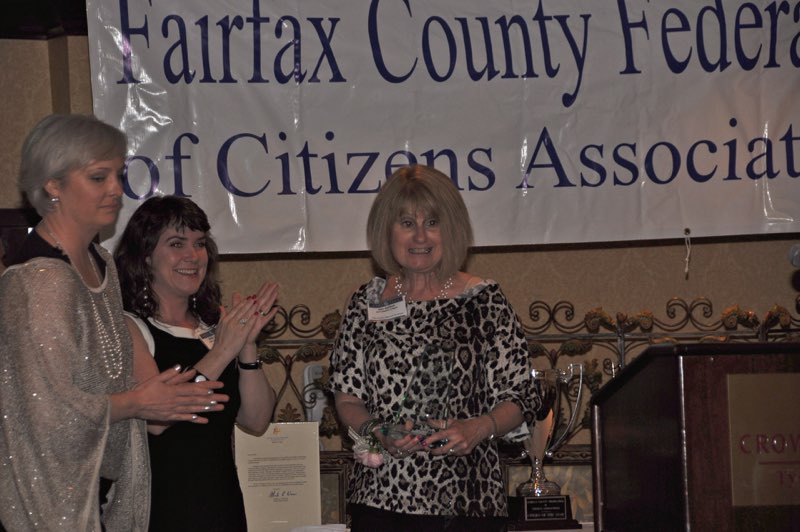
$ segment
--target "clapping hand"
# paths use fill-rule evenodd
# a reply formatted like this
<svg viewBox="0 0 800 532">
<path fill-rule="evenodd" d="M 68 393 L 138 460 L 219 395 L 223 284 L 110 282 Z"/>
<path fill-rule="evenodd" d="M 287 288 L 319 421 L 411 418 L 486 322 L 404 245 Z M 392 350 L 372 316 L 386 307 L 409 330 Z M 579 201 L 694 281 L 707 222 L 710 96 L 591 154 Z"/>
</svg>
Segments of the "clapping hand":
<svg viewBox="0 0 800 532">
<path fill-rule="evenodd" d="M 231 307 L 229 311 L 222 306 L 220 318 L 215 333 L 215 349 L 219 349 L 226 353 L 226 357 L 229 361 L 240 352 L 246 343 L 254 344 L 261 330 L 274 316 L 278 309 L 274 305 L 278 292 L 278 286 L 274 283 L 264 283 L 256 294 L 243 298 L 238 292 L 233 294 Z"/>
<path fill-rule="evenodd" d="M 134 391 L 139 394 L 140 402 L 140 410 L 137 417 L 151 421 L 173 423 L 171 422 L 185 421 L 203 424 L 209 421 L 200 414 L 223 410 L 223 403 L 229 401 L 229 396 L 213 392 L 224 385 L 220 381 L 190 382 L 196 375 L 196 371 L 192 369 L 181 373 L 179 366 L 164 371 L 146 380 L 135 387 Z"/>
<path fill-rule="evenodd" d="M 254 296 L 249 296 L 255 301 L 256 305 L 251 325 L 247 339 L 247 343 L 255 344 L 260 331 L 271 321 L 279 309 L 275 304 L 278 296 L 278 287 L 277 283 L 273 283 L 265 282 Z M 242 297 L 236 292 L 233 296 L 233 302 L 235 306 Z"/>
</svg>

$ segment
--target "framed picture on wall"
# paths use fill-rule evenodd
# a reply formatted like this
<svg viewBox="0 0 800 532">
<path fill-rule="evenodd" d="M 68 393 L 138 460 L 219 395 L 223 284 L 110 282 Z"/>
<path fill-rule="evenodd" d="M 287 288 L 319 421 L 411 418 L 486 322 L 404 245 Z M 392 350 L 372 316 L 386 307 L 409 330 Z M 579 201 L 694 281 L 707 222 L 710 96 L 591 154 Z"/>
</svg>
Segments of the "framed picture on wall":
<svg viewBox="0 0 800 532">
<path fill-rule="evenodd" d="M 347 524 L 347 502 L 346 495 L 353 463 L 353 457 L 352 452 L 344 451 L 322 451 L 320 455 L 321 496 L 322 524 L 334 524 L 338 523 Z"/>
</svg>

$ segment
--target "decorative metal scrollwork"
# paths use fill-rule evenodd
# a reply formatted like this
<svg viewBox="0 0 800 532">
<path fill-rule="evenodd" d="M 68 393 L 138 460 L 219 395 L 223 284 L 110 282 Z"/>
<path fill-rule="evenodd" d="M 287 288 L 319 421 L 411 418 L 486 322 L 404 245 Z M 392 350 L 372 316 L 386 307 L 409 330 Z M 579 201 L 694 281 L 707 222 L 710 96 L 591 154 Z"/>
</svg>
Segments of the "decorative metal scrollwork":
<svg viewBox="0 0 800 532">
<path fill-rule="evenodd" d="M 576 332 L 581 329 L 581 324 L 570 324 L 574 319 L 575 313 L 573 304 L 567 301 L 559 301 L 552 307 L 542 301 L 534 301 L 529 308 L 529 324 L 523 323 L 523 327 L 527 335 L 535 335 L 543 332 L 549 329 L 553 328 L 560 332 L 571 334 Z"/>
<path fill-rule="evenodd" d="M 317 326 L 307 327 L 312 323 L 310 309 L 304 305 L 298 305 L 287 311 L 283 307 L 279 308 L 275 318 L 262 332 L 259 342 L 259 357 L 265 364 L 282 367 L 281 384 L 276 387 L 276 411 L 274 415 L 275 420 L 281 422 L 294 422 L 306 420 L 305 408 L 314 408 L 317 400 L 315 394 L 308 394 L 306 388 L 298 386 L 293 377 L 293 371 L 296 363 L 304 364 L 328 360 L 333 338 L 339 325 L 341 317 L 338 311 L 325 315 Z M 330 437 L 337 433 L 338 425 L 333 408 L 329 406 L 324 409 L 320 429 L 320 435 Z M 321 390 L 327 390 L 327 373 L 320 381 L 312 384 Z M 281 337 L 289 334 L 297 339 L 282 340 Z"/>
<path fill-rule="evenodd" d="M 572 303 L 563 300 L 551 305 L 542 301 L 535 301 L 529 306 L 528 319 L 522 321 L 534 366 L 540 358 L 545 365 L 554 368 L 578 361 L 585 367 L 583 385 L 593 394 L 625 367 L 626 361 L 636 356 L 649 346 L 664 343 L 699 342 L 734 342 L 800 341 L 800 319 L 785 308 L 777 305 L 769 309 L 761 320 L 755 312 L 736 304 L 726 307 L 716 319 L 712 302 L 705 297 L 687 301 L 673 297 L 666 303 L 665 318 L 657 318 L 650 309 L 634 313 L 618 312 L 612 315 L 600 307 L 592 308 L 579 318 Z M 315 326 L 309 307 L 298 305 L 288 310 L 280 308 L 274 320 L 263 330 L 259 345 L 259 355 L 266 364 L 281 366 L 283 382 L 277 387 L 278 405 L 275 416 L 278 421 L 305 421 L 305 408 L 313 407 L 300 387 L 293 381 L 293 370 L 296 363 L 304 364 L 328 360 L 335 336 L 341 322 L 341 314 L 337 311 L 326 314 Z M 587 445 L 569 444 L 556 451 L 554 460 L 560 463 L 582 463 L 586 461 Z M 320 435 L 332 436 L 338 433 L 338 422 L 333 408 L 329 405 L 324 411 L 320 427 Z M 565 438 L 568 443 L 580 432 L 591 425 L 587 400 L 577 408 L 584 409 L 579 421 Z M 327 374 L 314 386 L 327 391 Z M 574 398 L 578 394 L 574 387 L 566 387 L 565 393 Z M 569 419 L 572 412 L 562 412 L 561 420 Z M 561 405 L 570 405 L 572 401 L 562 401 Z M 800 295 L 796 302 L 800 309 Z"/>
<path fill-rule="evenodd" d="M 327 339 L 333 339 L 341 321 L 341 313 L 337 310 L 325 315 L 317 326 L 308 327 L 312 322 L 310 309 L 305 305 L 297 305 L 288 311 L 280 305 L 274 318 L 262 331 L 260 339 L 261 343 L 280 338 L 288 333 L 295 338 L 309 339 L 317 337 L 321 334 Z"/>
</svg>

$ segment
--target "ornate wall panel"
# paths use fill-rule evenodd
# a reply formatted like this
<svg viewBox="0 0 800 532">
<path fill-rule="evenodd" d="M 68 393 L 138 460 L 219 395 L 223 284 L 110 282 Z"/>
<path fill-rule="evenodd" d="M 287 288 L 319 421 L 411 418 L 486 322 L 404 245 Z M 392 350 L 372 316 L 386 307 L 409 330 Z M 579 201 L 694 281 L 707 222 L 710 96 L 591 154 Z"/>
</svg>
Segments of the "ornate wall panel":
<svg viewBox="0 0 800 532">
<path fill-rule="evenodd" d="M 528 314 L 521 319 L 528 339 L 532 365 L 536 368 L 565 368 L 572 363 L 583 364 L 585 388 L 579 409 L 577 422 L 554 455 L 553 462 L 565 465 L 588 464 L 591 458 L 588 448 L 590 419 L 587 399 L 649 345 L 684 342 L 775 342 L 800 340 L 800 319 L 787 308 L 775 305 L 761 315 L 738 304 L 730 305 L 717 314 L 712 302 L 704 297 L 690 301 L 674 298 L 666 302 L 662 315 L 646 310 L 633 313 L 619 312 L 612 314 L 598 306 L 579 315 L 569 301 L 560 301 L 554 304 L 536 300 L 528 306 Z M 299 305 L 289 309 L 281 308 L 275 320 L 265 330 L 260 341 L 260 356 L 268 366 L 279 371 L 269 373 L 278 395 L 275 421 L 307 421 L 307 411 L 316 407 L 320 397 L 308 391 L 320 388 L 327 396 L 327 371 L 306 385 L 298 376 L 307 364 L 318 363 L 327 367 L 331 347 L 342 316 L 337 310 L 319 318 L 312 316 L 307 306 Z M 320 435 L 332 439 L 340 433 L 334 409 L 327 406 L 322 417 Z M 572 414 L 571 409 L 578 392 L 576 380 L 565 391 L 572 401 L 562 400 L 561 424 L 555 431 L 559 437 Z"/>
</svg>

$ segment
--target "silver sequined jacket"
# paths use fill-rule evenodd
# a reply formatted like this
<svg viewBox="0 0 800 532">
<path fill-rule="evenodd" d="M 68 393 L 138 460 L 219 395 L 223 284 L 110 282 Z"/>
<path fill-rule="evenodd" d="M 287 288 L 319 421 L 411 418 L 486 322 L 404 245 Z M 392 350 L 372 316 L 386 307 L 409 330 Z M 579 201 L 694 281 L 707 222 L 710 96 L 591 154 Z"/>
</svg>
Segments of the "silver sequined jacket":
<svg viewBox="0 0 800 532">
<path fill-rule="evenodd" d="M 149 517 L 150 478 L 145 424 L 140 420 L 125 420 L 110 424 L 111 402 L 107 395 L 133 388 L 132 343 L 123 318 L 117 271 L 106 249 L 96 246 L 107 266 L 104 283 L 97 289 L 87 288 L 74 268 L 63 260 L 39 257 L 5 271 L 0 279 L 0 486 L 0 522 L 10 531 L 42 530 L 100 531 L 98 488 L 100 476 L 114 481 L 102 518 L 108 532 L 146 530 Z"/>
</svg>

